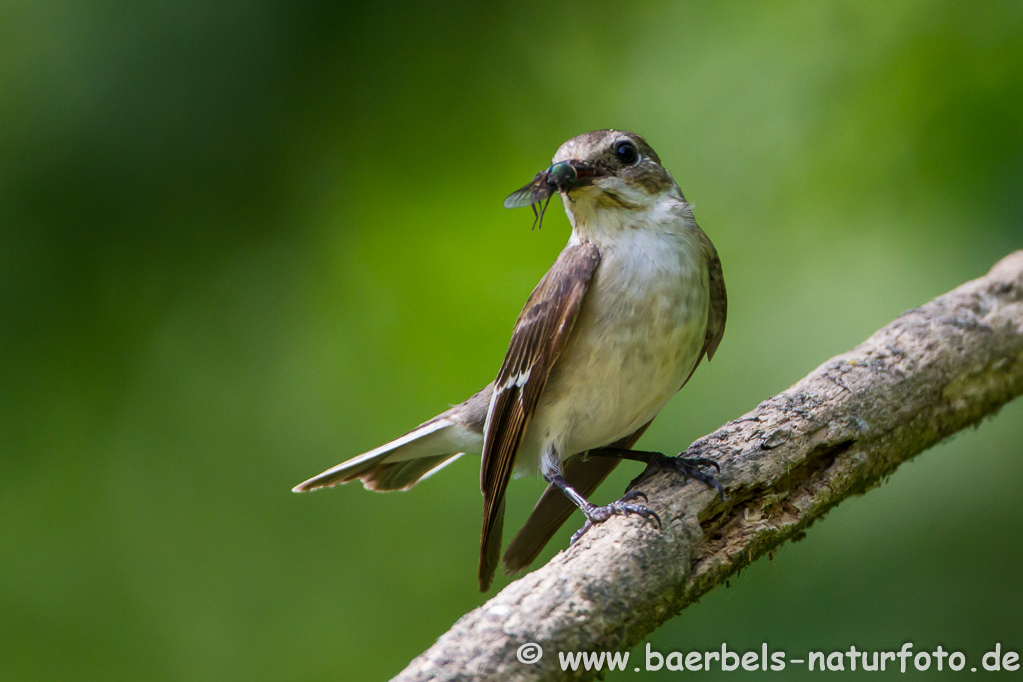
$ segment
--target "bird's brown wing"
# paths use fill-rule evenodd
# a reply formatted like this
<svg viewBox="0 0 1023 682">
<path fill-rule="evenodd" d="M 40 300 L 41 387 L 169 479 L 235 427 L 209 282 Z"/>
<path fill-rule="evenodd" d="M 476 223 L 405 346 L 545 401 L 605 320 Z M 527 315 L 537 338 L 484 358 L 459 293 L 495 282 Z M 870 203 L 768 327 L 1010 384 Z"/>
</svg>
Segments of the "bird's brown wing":
<svg viewBox="0 0 1023 682">
<path fill-rule="evenodd" d="M 680 386 L 679 390 L 686 385 L 701 363 L 703 358 L 712 359 L 723 337 L 727 314 L 727 296 L 720 259 L 713 245 L 704 233 L 700 231 L 704 245 L 707 250 L 708 268 L 709 303 L 707 324 L 704 344 L 695 364 Z"/>
<path fill-rule="evenodd" d="M 707 238 L 710 253 L 709 264 L 709 310 L 707 328 L 703 353 L 707 355 L 708 360 L 712 360 L 716 350 L 720 343 L 724 333 L 727 314 L 727 296 L 720 259 L 715 249 Z"/>
<path fill-rule="evenodd" d="M 487 417 L 481 468 L 481 487 L 484 499 L 479 576 L 480 589 L 485 592 L 492 581 L 499 558 L 503 520 L 505 490 L 512 471 L 516 454 L 524 432 L 539 400 L 552 368 L 565 346 L 600 258 L 598 249 L 593 243 L 581 242 L 566 247 L 552 267 L 532 293 L 517 321 L 506 357 L 495 382 L 494 394 Z"/>
</svg>

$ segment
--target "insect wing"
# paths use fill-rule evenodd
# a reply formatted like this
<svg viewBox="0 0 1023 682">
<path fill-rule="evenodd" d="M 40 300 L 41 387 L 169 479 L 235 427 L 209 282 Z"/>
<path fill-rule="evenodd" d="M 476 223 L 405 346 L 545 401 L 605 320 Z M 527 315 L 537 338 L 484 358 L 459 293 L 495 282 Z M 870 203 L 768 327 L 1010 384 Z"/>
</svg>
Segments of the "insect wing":
<svg viewBox="0 0 1023 682">
<path fill-rule="evenodd" d="M 503 202 L 504 207 L 510 209 L 526 207 L 540 202 L 550 194 L 550 190 L 546 186 L 541 180 L 543 173 L 538 173 L 530 183 L 509 195 Z"/>
</svg>

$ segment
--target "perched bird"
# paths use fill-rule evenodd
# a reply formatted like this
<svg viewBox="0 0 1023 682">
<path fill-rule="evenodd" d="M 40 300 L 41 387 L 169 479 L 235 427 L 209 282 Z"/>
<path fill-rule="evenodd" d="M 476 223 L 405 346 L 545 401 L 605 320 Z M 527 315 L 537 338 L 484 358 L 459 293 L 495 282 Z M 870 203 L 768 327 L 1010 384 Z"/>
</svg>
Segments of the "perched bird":
<svg viewBox="0 0 1023 682">
<path fill-rule="evenodd" d="M 717 465 L 709 459 L 673 457 L 630 449 L 657 414 L 690 377 L 704 356 L 712 358 L 724 332 L 727 304 L 721 264 L 713 244 L 697 224 L 680 189 L 646 140 L 628 131 L 598 130 L 570 139 L 559 148 L 550 167 L 504 201 L 507 208 L 532 206 L 539 221 L 553 193 L 560 194 L 573 230 L 567 245 L 531 294 L 514 327 L 509 348 L 496 379 L 478 393 L 395 440 L 338 465 L 295 487 L 296 493 L 361 479 L 366 488 L 379 491 L 407 489 L 466 453 L 482 453 L 481 486 L 484 500 L 479 573 L 480 590 L 489 589 L 500 555 L 506 488 L 513 471 L 540 473 L 549 485 L 526 522 L 502 557 L 509 573 L 527 567 L 577 506 L 587 519 L 579 534 L 616 514 L 634 513 L 656 519 L 656 513 L 635 501 L 644 495 L 635 491 L 604 507 L 591 504 L 586 499 L 623 458 L 643 461 L 721 487 L 702 467 Z"/>
</svg>

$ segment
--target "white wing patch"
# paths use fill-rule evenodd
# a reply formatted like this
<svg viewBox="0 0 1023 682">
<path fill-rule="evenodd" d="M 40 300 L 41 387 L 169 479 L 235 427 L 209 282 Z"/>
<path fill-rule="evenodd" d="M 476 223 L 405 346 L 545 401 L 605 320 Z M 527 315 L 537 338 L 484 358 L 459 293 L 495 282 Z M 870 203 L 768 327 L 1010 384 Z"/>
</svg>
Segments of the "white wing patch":
<svg viewBox="0 0 1023 682">
<path fill-rule="evenodd" d="M 505 382 L 501 388 L 503 390 L 513 387 L 519 387 L 523 386 L 528 382 L 531 372 L 531 368 L 523 372 L 521 372 L 510 378 Z"/>
</svg>

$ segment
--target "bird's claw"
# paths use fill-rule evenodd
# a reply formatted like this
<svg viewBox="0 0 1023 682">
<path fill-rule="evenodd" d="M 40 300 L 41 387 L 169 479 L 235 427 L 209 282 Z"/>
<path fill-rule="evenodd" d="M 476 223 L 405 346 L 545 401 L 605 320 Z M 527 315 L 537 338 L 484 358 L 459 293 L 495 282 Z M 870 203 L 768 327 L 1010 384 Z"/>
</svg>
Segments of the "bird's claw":
<svg viewBox="0 0 1023 682">
<path fill-rule="evenodd" d="M 719 464 L 714 460 L 708 458 L 698 457 L 683 458 L 681 454 L 674 458 L 676 461 L 683 462 L 691 467 L 713 467 L 718 474 L 721 470 Z"/>
<path fill-rule="evenodd" d="M 688 458 L 680 456 L 672 458 L 675 471 L 686 479 L 692 478 L 714 488 L 723 502 L 725 498 L 723 488 L 714 476 L 701 470 L 702 467 L 713 467 L 720 474 L 720 467 L 716 461 L 707 458 L 697 457 Z"/>
<path fill-rule="evenodd" d="M 662 455 L 649 463 L 655 467 L 664 470 L 673 471 L 687 480 L 691 478 L 714 488 L 723 502 L 725 499 L 723 488 L 719 482 L 711 475 L 701 470 L 701 468 L 712 467 L 720 474 L 720 467 L 717 462 L 709 458 L 697 457 L 684 457 L 680 455 L 673 457 Z"/>
<path fill-rule="evenodd" d="M 629 502 L 633 500 L 642 498 L 644 502 L 648 502 L 648 496 L 644 492 L 637 490 L 633 490 L 625 493 L 618 501 L 618 503 Z"/>
<path fill-rule="evenodd" d="M 575 544 L 593 525 L 593 524 L 588 517 L 584 523 L 582 527 L 574 533 L 570 539 L 570 546 Z"/>
<path fill-rule="evenodd" d="M 601 506 L 590 505 L 581 509 L 586 518 L 584 525 L 573 535 L 570 541 L 570 545 L 574 543 L 596 524 L 601 523 L 616 515 L 636 514 L 646 519 L 654 518 L 659 528 L 663 525 L 658 515 L 646 506 L 630 503 L 634 500 L 642 498 L 644 502 L 648 500 L 647 496 L 644 492 L 634 490 L 628 492 L 618 500 L 607 505 Z"/>
</svg>

